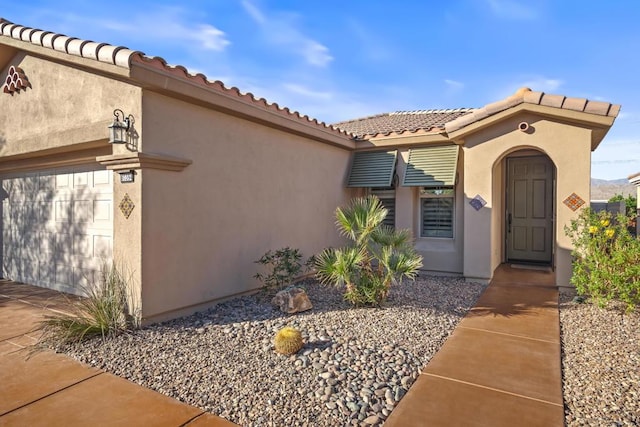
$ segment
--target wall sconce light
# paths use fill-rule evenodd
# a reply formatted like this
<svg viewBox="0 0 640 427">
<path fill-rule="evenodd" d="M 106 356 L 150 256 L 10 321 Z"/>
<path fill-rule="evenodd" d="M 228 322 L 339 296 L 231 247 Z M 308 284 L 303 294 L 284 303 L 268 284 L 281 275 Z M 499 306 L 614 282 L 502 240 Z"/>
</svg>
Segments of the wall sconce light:
<svg viewBox="0 0 640 427">
<path fill-rule="evenodd" d="M 129 130 L 135 121 L 132 115 L 125 116 L 124 112 L 119 109 L 115 109 L 113 113 L 114 117 L 113 123 L 109 126 L 109 143 L 114 144 L 126 144 L 128 141 Z"/>
</svg>

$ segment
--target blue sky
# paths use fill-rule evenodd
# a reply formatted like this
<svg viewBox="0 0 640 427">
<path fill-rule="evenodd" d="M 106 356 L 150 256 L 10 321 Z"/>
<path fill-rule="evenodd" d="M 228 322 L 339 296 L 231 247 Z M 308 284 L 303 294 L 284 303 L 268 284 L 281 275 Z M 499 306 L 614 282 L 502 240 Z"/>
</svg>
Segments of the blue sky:
<svg viewBox="0 0 640 427">
<path fill-rule="evenodd" d="M 606 179 L 624 178 L 640 170 L 640 25 L 640 1 L 470 0 L 431 1 L 397 0 L 384 2 L 352 0 L 314 2 L 262 0 L 134 1 L 76 1 L 72 0 L 15 2 L 1 1 L 0 16 L 18 24 L 82 38 L 124 46 L 186 66 L 192 72 L 202 72 L 212 80 L 217 80 L 329 123 L 390 111 L 438 108 L 479 107 L 512 94 L 519 87 L 622 104 L 622 111 L 613 128 L 592 157 L 592 177 Z"/>
</svg>

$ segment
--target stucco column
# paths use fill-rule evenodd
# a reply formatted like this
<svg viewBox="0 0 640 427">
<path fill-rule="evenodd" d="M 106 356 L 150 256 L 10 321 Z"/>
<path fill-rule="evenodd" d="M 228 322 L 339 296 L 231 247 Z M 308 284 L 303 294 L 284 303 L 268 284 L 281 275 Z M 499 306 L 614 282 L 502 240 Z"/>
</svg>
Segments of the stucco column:
<svg viewBox="0 0 640 427">
<path fill-rule="evenodd" d="M 493 196 L 492 187 L 492 162 L 477 154 L 481 154 L 480 150 L 475 150 L 464 147 L 464 241 L 463 274 L 467 280 L 488 281 L 492 275 L 491 267 L 492 215 L 494 207 L 492 200 Z M 477 211 L 468 202 L 478 194 L 488 203 Z"/>
<path fill-rule="evenodd" d="M 119 173 L 113 170 L 114 190 L 113 252 L 114 264 L 122 268 L 122 272 L 129 281 L 131 289 L 132 308 L 141 314 L 142 304 L 141 296 L 142 288 L 142 189 L 143 174 L 142 170 L 135 170 L 134 183 L 121 183 Z"/>
<path fill-rule="evenodd" d="M 396 229 L 409 229 L 415 238 L 420 233 L 416 233 L 414 217 L 414 187 L 406 187 L 401 185 L 402 177 L 404 176 L 409 154 L 407 149 L 399 151 L 396 170 L 396 173 L 400 181 L 396 188 Z"/>
</svg>

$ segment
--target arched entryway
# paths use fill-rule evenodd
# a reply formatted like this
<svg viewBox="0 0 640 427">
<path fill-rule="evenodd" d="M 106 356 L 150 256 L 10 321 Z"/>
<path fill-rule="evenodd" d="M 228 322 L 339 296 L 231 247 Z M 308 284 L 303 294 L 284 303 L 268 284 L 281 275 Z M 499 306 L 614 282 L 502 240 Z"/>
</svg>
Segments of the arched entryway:
<svg viewBox="0 0 640 427">
<path fill-rule="evenodd" d="M 503 255 L 504 262 L 552 266 L 554 257 L 555 215 L 555 167 L 552 160 L 545 154 L 537 150 L 529 149 L 520 149 L 509 153 L 503 157 L 502 162 L 503 201 L 504 223 Z"/>
</svg>

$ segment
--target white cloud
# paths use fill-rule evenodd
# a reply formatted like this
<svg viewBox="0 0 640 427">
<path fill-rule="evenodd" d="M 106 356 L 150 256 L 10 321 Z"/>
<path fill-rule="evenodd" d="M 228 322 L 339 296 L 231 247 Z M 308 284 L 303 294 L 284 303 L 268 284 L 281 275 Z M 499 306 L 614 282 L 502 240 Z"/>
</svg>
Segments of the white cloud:
<svg viewBox="0 0 640 427">
<path fill-rule="evenodd" d="M 534 7 L 511 0 L 487 0 L 486 3 L 493 14 L 500 18 L 514 20 L 532 20 L 538 18 L 538 13 Z"/>
<path fill-rule="evenodd" d="M 323 67 L 333 60 L 333 57 L 329 53 L 329 49 L 325 46 L 321 44 L 311 40 L 306 40 L 306 49 L 304 49 L 303 54 L 306 59 L 308 63 L 318 66 Z"/>
<path fill-rule="evenodd" d="M 134 13 L 128 16 L 126 20 L 111 18 L 93 18 L 72 13 L 60 13 L 56 11 L 45 11 L 44 14 L 58 20 L 59 31 L 66 31 L 72 36 L 77 36 L 81 32 L 89 32 L 100 35 L 100 41 L 108 42 L 114 38 L 114 33 L 121 33 L 129 42 L 144 41 L 147 45 L 154 41 L 158 41 L 166 44 L 194 46 L 200 50 L 224 51 L 230 43 L 225 32 L 210 24 L 200 24 L 194 23 L 192 18 L 188 17 L 185 10 L 177 7 L 161 7 L 152 12 Z"/>
<path fill-rule="evenodd" d="M 245 10 L 256 23 L 262 25 L 266 23 L 266 19 L 264 15 L 260 10 L 251 3 L 249 1 L 243 0 L 241 3 Z"/>
<path fill-rule="evenodd" d="M 546 76 L 516 76 L 515 78 L 511 79 L 512 83 L 507 84 L 500 89 L 491 97 L 493 100 L 505 98 L 514 94 L 519 88 L 526 87 L 534 91 L 539 91 L 547 93 L 557 94 L 559 89 L 561 88 L 564 83 L 561 79 L 545 77 Z"/>
<path fill-rule="evenodd" d="M 230 43 L 224 32 L 208 24 L 206 25 L 200 25 L 198 31 L 192 33 L 188 36 L 200 42 L 201 42 L 203 48 L 208 50 L 223 51 Z"/>
<path fill-rule="evenodd" d="M 542 77 L 538 77 L 533 79 L 521 82 L 517 87 L 528 87 L 535 91 L 550 92 L 555 92 L 562 86 L 564 82 L 559 79 L 548 78 Z"/>
<path fill-rule="evenodd" d="M 388 45 L 391 43 L 391 37 L 385 37 L 380 28 L 376 28 L 374 31 L 369 30 L 370 26 L 366 26 L 353 19 L 347 20 L 348 27 L 355 40 L 359 42 L 359 48 L 356 54 L 363 55 L 366 59 L 377 62 L 386 61 L 392 58 L 391 52 L 395 50 Z"/>
<path fill-rule="evenodd" d="M 614 179 L 625 178 L 630 175 L 640 171 L 640 139 L 610 139 L 606 138 L 592 154 L 592 171 L 591 175 L 596 178 L 607 179 Z"/>
<path fill-rule="evenodd" d="M 445 83 L 450 89 L 455 90 L 460 90 L 464 88 L 464 83 L 455 80 L 449 79 L 445 79 L 444 81 Z"/>
<path fill-rule="evenodd" d="M 175 42 L 196 42 L 197 47 L 204 50 L 223 51 L 230 43 L 223 31 L 209 24 L 194 25 L 182 17 L 183 11 L 178 8 L 163 8 L 151 14 L 130 16 L 128 27 L 116 26 L 120 32 L 126 32 L 128 38 L 138 38 L 151 39 Z M 100 21 L 97 23 L 114 30 L 114 25 L 111 21 Z"/>
<path fill-rule="evenodd" d="M 293 94 L 300 95 L 304 97 L 316 99 L 321 100 L 329 100 L 333 98 L 333 94 L 330 92 L 322 92 L 313 90 L 303 85 L 294 83 L 283 83 L 283 88 Z"/>
<path fill-rule="evenodd" d="M 255 5 L 247 0 L 243 0 L 241 4 L 247 13 L 261 29 L 265 40 L 269 44 L 279 49 L 286 48 L 295 54 L 303 58 L 306 63 L 318 67 L 326 67 L 333 59 L 328 48 L 319 42 L 308 37 L 298 28 L 297 19 L 299 15 L 290 13 L 286 14 L 284 13 L 269 15 L 266 14 Z"/>
</svg>

